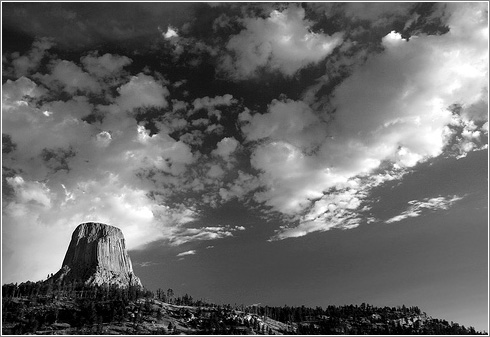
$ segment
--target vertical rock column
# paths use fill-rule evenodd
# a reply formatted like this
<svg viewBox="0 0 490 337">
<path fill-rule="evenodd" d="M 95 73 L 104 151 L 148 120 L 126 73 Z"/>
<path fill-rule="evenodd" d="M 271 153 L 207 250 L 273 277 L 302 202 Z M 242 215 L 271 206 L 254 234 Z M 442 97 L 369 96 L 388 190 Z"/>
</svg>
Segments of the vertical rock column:
<svg viewBox="0 0 490 337">
<path fill-rule="evenodd" d="M 90 285 L 113 284 L 125 287 L 126 286 L 134 285 L 142 287 L 141 280 L 134 274 L 130 258 L 126 251 L 124 237 L 121 230 L 118 228 L 100 223 L 89 222 L 81 224 L 74 231 L 61 269 L 54 277 L 55 279 L 72 280 L 78 280 Z"/>
</svg>

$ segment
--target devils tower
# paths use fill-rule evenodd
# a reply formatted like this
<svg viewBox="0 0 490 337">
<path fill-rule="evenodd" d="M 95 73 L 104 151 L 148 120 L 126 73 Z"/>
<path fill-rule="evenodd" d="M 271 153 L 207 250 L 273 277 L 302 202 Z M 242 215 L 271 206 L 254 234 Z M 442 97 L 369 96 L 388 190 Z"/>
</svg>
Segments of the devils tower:
<svg viewBox="0 0 490 337">
<path fill-rule="evenodd" d="M 121 287 L 134 286 L 142 287 L 140 279 L 134 274 L 130 258 L 125 248 L 125 241 L 122 232 L 119 228 L 100 223 L 87 222 L 79 225 L 74 231 L 61 268 L 53 277 L 54 280 L 73 281 L 81 281 L 89 285 L 115 284 Z"/>
</svg>

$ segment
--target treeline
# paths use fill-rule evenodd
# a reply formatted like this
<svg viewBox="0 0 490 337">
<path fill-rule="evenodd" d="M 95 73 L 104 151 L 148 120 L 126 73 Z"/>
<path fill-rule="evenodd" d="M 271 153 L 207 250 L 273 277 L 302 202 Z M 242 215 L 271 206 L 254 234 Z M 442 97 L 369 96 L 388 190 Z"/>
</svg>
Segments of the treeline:
<svg viewBox="0 0 490 337">
<path fill-rule="evenodd" d="M 18 284 L 11 283 L 2 285 L 2 297 L 6 298 L 21 297 L 41 299 L 44 297 L 63 298 L 81 298 L 98 300 L 115 299 L 124 299 L 129 301 L 144 297 L 154 297 L 152 292 L 137 286 L 131 286 L 124 288 L 113 285 L 91 286 L 79 281 L 55 281 L 49 279 L 44 281 L 33 282 L 29 281 Z"/>
<path fill-rule="evenodd" d="M 409 334 L 440 335 L 450 334 L 455 335 L 483 335 L 487 332 L 478 332 L 472 327 L 467 328 L 457 323 L 432 318 L 415 306 L 409 307 L 404 306 L 390 307 L 377 307 L 364 303 L 360 305 L 329 306 L 325 308 L 318 307 L 314 308 L 285 306 L 281 307 L 259 307 L 247 308 L 247 310 L 265 318 L 268 317 L 287 324 L 288 328 L 281 332 L 289 334 L 310 335 L 318 334 L 322 335 L 341 334 L 362 334 L 405 335 Z"/>
<path fill-rule="evenodd" d="M 404 316 L 422 315 L 421 311 L 417 306 L 408 307 L 404 306 L 392 307 L 375 307 L 365 303 L 359 305 L 353 305 L 335 306 L 331 305 L 325 308 L 320 307 L 312 308 L 303 306 L 293 307 L 295 306 L 271 307 L 267 306 L 253 307 L 249 307 L 245 309 L 248 312 L 254 313 L 260 316 L 266 316 L 281 322 L 300 322 L 312 320 L 317 320 L 323 317 L 339 318 L 348 317 L 358 318 L 373 315 L 378 315 L 383 319 L 395 319 Z"/>
<path fill-rule="evenodd" d="M 60 322 L 67 323 L 70 327 L 81 328 L 85 326 L 101 327 L 103 323 L 120 322 L 129 318 L 131 303 L 140 298 L 153 298 L 153 293 L 137 286 L 131 286 L 124 289 L 114 285 L 92 286 L 86 285 L 82 282 L 54 282 L 49 279 L 45 281 L 31 282 L 30 281 L 19 284 L 8 284 L 2 285 L 2 323 L 15 323 L 9 333 L 16 334 L 34 333 L 40 329 Z M 99 333 L 95 329 L 92 333 Z"/>
<path fill-rule="evenodd" d="M 268 322 L 273 320 L 283 323 L 283 329 L 276 332 L 287 334 L 311 335 L 316 334 L 326 335 L 337 334 L 378 334 L 391 335 L 424 334 L 483 335 L 487 332 L 478 332 L 472 327 L 467 328 L 454 322 L 432 318 L 415 306 L 377 307 L 368 304 L 320 307 L 290 306 L 275 307 L 269 306 L 218 305 L 195 299 L 191 295 L 176 296 L 172 289 L 158 289 L 155 293 L 136 286 L 121 288 L 114 285 L 88 286 L 81 282 L 63 282 L 50 279 L 46 281 L 2 285 L 2 324 L 8 323 L 9 329 L 1 332 L 9 334 L 23 334 L 36 333 L 56 325 L 63 326 L 63 324 L 80 333 L 104 334 L 104 324 L 130 322 L 134 327 L 144 322 L 160 322 L 165 314 L 162 308 L 154 299 L 180 307 L 173 307 L 165 313 L 175 319 L 180 319 L 198 332 L 209 334 L 237 334 L 244 333 L 273 334 Z M 154 331 L 159 334 L 178 333 L 175 326 L 168 326 L 167 329 Z M 128 331 L 123 334 L 133 333 Z"/>
</svg>

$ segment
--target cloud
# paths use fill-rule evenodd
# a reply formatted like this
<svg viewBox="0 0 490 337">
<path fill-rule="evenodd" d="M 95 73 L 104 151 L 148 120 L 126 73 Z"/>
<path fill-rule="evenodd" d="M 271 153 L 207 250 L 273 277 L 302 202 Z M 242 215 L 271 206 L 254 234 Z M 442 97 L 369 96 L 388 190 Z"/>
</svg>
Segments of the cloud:
<svg viewBox="0 0 490 337">
<path fill-rule="evenodd" d="M 255 193 L 254 197 L 256 201 L 261 202 L 284 214 L 294 215 L 300 212 L 309 204 L 311 199 L 315 199 L 323 196 L 322 187 L 318 185 L 329 174 L 318 168 L 315 157 L 304 155 L 301 150 L 286 142 L 280 141 L 263 144 L 257 147 L 254 151 L 251 157 L 251 166 L 260 171 L 259 178 L 266 190 Z"/>
<path fill-rule="evenodd" d="M 74 96 L 69 100 L 55 100 L 44 103 L 41 108 L 43 110 L 43 114 L 49 116 L 53 115 L 61 116 L 67 113 L 65 112 L 70 110 L 70 115 L 79 119 L 87 116 L 93 112 L 94 108 L 93 104 L 91 104 L 86 96 Z"/>
<path fill-rule="evenodd" d="M 38 85 L 34 82 L 26 77 L 23 76 L 14 81 L 9 79 L 3 84 L 2 89 L 2 105 L 5 110 L 7 110 L 10 108 L 14 108 L 20 105 L 26 105 L 29 98 L 38 98 L 46 93 L 46 89 Z"/>
<path fill-rule="evenodd" d="M 255 114 L 251 116 L 248 110 L 240 114 L 240 118 L 243 122 L 241 129 L 248 141 L 256 141 L 266 139 L 273 141 L 285 141 L 294 146 L 301 149 L 305 152 L 309 152 L 320 145 L 324 141 L 327 136 L 327 125 L 320 114 L 315 114 L 311 108 L 304 102 L 287 99 L 283 101 L 273 100 L 268 108 L 268 113 L 264 114 Z"/>
<path fill-rule="evenodd" d="M 276 234 L 275 239 L 300 236 L 314 231 L 352 227 L 358 224 L 366 199 L 365 195 L 373 185 L 401 175 L 419 163 L 441 155 L 456 133 L 461 139 L 458 150 L 465 152 L 485 147 L 483 137 L 486 119 L 480 111 L 472 115 L 478 122 L 461 121 L 461 117 L 468 108 L 488 109 L 486 102 L 488 75 L 488 34 L 482 31 L 487 25 L 481 10 L 472 7 L 475 18 L 470 25 L 472 38 L 464 40 L 459 32 L 469 23 L 452 18 L 448 20 L 451 30 L 446 34 L 413 36 L 409 42 L 393 31 L 382 39 L 384 51 L 370 56 L 367 61 L 334 89 L 329 99 L 332 113 L 321 118 L 291 102 L 276 111 L 270 107 L 267 113 L 254 116 L 240 115 L 246 125 L 241 128 L 248 140 L 261 140 L 255 147 L 251 157 L 251 165 L 260 171 L 259 178 L 263 190 L 254 193 L 254 199 L 285 215 L 292 222 Z M 362 178 L 349 199 L 341 199 L 346 184 L 356 181 L 357 177 Z M 308 126 L 322 125 L 318 133 L 303 133 Z M 448 125 L 460 122 L 460 129 L 454 134 L 448 131 Z M 357 199 L 351 207 L 338 208 L 340 201 L 349 204 Z M 463 108 L 457 114 L 451 106 L 456 102 Z M 281 119 L 282 114 L 287 116 L 287 107 L 291 108 L 288 118 Z M 334 200 L 335 209 L 330 209 L 330 199 Z M 290 120 L 298 122 L 288 124 Z"/>
<path fill-rule="evenodd" d="M 6 179 L 8 184 L 14 189 L 15 193 L 20 204 L 34 204 L 38 206 L 47 207 L 51 207 L 51 202 L 50 191 L 48 187 L 44 184 L 39 182 L 34 182 L 26 181 L 20 176 L 16 176 L 14 177 Z M 21 211 L 19 208 L 17 211 Z"/>
<path fill-rule="evenodd" d="M 123 68 L 131 64 L 132 60 L 128 57 L 124 56 L 115 55 L 107 53 L 99 57 L 97 52 L 95 52 L 81 58 L 80 61 L 84 66 L 87 71 L 97 77 L 103 77 L 119 75 Z"/>
<path fill-rule="evenodd" d="M 137 263 L 133 263 L 134 265 L 138 265 L 143 268 L 148 267 L 159 264 L 159 263 L 151 261 L 143 261 L 145 262 Z"/>
<path fill-rule="evenodd" d="M 240 226 L 204 226 L 206 227 L 194 228 L 175 228 L 175 233 L 174 237 L 169 242 L 174 245 L 180 245 L 188 242 L 195 241 L 212 240 L 221 239 L 227 237 L 232 237 L 234 232 L 239 231 L 246 230 Z"/>
<path fill-rule="evenodd" d="M 454 156 L 458 159 L 466 157 L 469 152 L 474 151 L 483 150 L 488 148 L 488 121 L 483 123 L 484 120 L 480 120 L 479 115 L 475 116 L 472 118 L 465 114 L 461 106 L 454 106 L 452 119 L 450 124 L 446 127 L 447 137 L 449 140 L 446 146 L 445 154 L 449 156 Z M 487 105 L 487 101 L 485 103 L 481 105 Z M 482 107 L 477 110 L 484 109 L 484 107 Z"/>
<path fill-rule="evenodd" d="M 239 200 L 243 200 L 247 195 L 260 187 L 261 183 L 259 179 L 255 176 L 244 172 L 240 170 L 238 172 L 238 177 L 234 181 L 227 183 L 225 187 L 220 187 L 218 192 L 220 197 L 223 202 L 226 202 L 236 197 Z"/>
<path fill-rule="evenodd" d="M 31 50 L 25 55 L 21 55 L 17 52 L 11 54 L 10 56 L 12 59 L 11 63 L 13 68 L 13 75 L 19 77 L 27 75 L 36 70 L 39 66 L 43 58 L 47 55 L 47 51 L 54 46 L 54 42 L 47 38 L 40 38 L 42 39 L 37 39 L 33 42 Z"/>
<path fill-rule="evenodd" d="M 207 173 L 207 175 L 211 178 L 221 178 L 224 174 L 225 173 L 223 169 L 218 165 L 211 165 L 211 167 Z"/>
<path fill-rule="evenodd" d="M 180 257 L 190 255 L 194 255 L 196 254 L 196 250 L 190 250 L 188 251 L 182 252 L 176 255 L 178 257 Z"/>
<path fill-rule="evenodd" d="M 41 278 L 59 264 L 66 247 L 52 244 L 68 240 L 74 227 L 83 221 L 101 221 L 121 227 L 130 249 L 139 249 L 158 239 L 174 246 L 198 240 L 215 240 L 234 236 L 245 228 L 238 226 L 214 226 L 201 222 L 204 211 L 234 199 L 249 205 L 256 203 L 265 218 L 279 216 L 285 225 L 277 229 L 271 240 L 279 240 L 334 228 L 349 229 L 374 220 L 369 213 L 371 189 L 390 180 L 397 180 L 420 163 L 440 155 L 464 157 L 468 152 L 488 148 L 488 25 L 482 4 L 440 4 L 439 14 L 450 29 L 446 34 L 411 36 L 408 41 L 395 31 L 379 40 L 380 49 L 345 55 L 356 42 L 347 40 L 318 79 L 308 79 L 306 94 L 292 99 L 275 93 L 266 109 L 259 106 L 241 107 L 240 115 L 230 111 L 235 104 L 243 104 L 235 87 L 230 86 L 234 94 L 215 95 L 214 88 L 201 88 L 194 93 L 179 73 L 177 83 L 166 79 L 175 77 L 178 67 L 167 74 L 163 64 L 162 75 L 146 66 L 144 72 L 138 72 L 138 53 L 131 54 L 135 61 L 125 56 L 91 51 L 76 61 L 62 60 L 48 53 L 49 43 L 34 46 L 24 59 L 18 54 L 4 58 L 10 74 L 26 74 L 15 80 L 7 79 L 2 88 L 3 163 L 5 175 L 3 207 L 4 255 L 12 281 L 28 274 Z M 250 79 L 264 70 L 281 72 L 287 77 L 326 58 L 341 41 L 341 36 L 313 33 L 309 27 L 317 27 L 314 22 L 306 19 L 304 10 L 295 4 L 262 17 L 240 19 L 244 29 L 229 27 L 234 35 L 209 37 L 208 43 L 229 43 L 222 66 L 235 79 Z M 443 200 L 423 200 L 410 206 L 414 214 L 449 201 L 449 197 Z M 190 49 L 189 31 L 178 24 L 180 43 Z M 58 11 L 62 19 L 79 20 L 79 12 Z M 385 18 L 399 17 L 397 10 L 388 8 Z M 42 261 L 35 251 L 46 251 L 48 256 Z M 331 83 L 330 73 L 342 74 Z M 200 97 L 200 91 L 214 95 Z M 353 61 L 359 55 L 363 61 Z"/>
<path fill-rule="evenodd" d="M 84 96 L 74 96 L 64 101 L 52 99 L 44 87 L 25 77 L 15 81 L 7 80 L 3 86 L 2 94 L 2 121 L 5 138 L 15 145 L 2 154 L 3 165 L 13 173 L 4 180 L 12 195 L 3 199 L 2 231 L 6 240 L 2 248 L 9 274 L 5 281 L 24 279 L 26 274 L 31 279 L 42 279 L 60 264 L 67 246 L 52 243 L 68 242 L 72 232 L 79 223 L 90 221 L 107 223 L 121 228 L 126 238 L 128 249 L 142 249 L 147 243 L 157 240 L 166 240 L 174 243 L 205 239 L 209 240 L 231 235 L 233 229 L 206 228 L 202 230 L 190 231 L 180 228 L 199 218 L 199 212 L 194 208 L 174 204 L 170 207 L 166 198 L 152 198 L 149 192 L 163 186 L 167 180 L 176 179 L 177 186 L 188 165 L 194 163 L 197 158 L 187 145 L 170 137 L 165 131 L 152 135 L 136 121 L 134 115 L 106 105 L 95 106 Z M 110 99 L 109 103 L 123 96 L 126 100 L 148 84 L 150 88 L 159 88 L 156 93 L 161 94 L 164 88 L 147 75 L 129 80 L 132 85 L 124 87 L 120 95 Z M 138 178 L 138 173 L 142 170 L 161 172 L 156 182 Z M 90 124 L 82 119 L 97 109 L 104 117 L 96 123 Z M 138 106 L 146 102 L 162 104 L 163 98 L 156 100 L 150 89 L 148 101 L 139 96 Z M 123 99 L 117 103 L 128 107 Z M 38 255 L 35 251 L 44 251 L 46 255 Z M 146 81 L 142 86 L 138 80 Z"/>
<path fill-rule="evenodd" d="M 131 77 L 131 80 L 117 89 L 120 96 L 116 98 L 116 104 L 124 111 L 129 111 L 139 107 L 159 107 L 164 108 L 168 106 L 166 98 L 169 94 L 169 90 L 156 81 L 153 77 L 140 73 L 138 75 Z"/>
<path fill-rule="evenodd" d="M 313 23 L 305 19 L 305 10 L 297 5 L 291 5 L 283 11 L 273 10 L 268 18 L 244 18 L 242 23 L 245 27 L 240 33 L 231 37 L 228 42 L 226 48 L 230 53 L 223 58 L 221 69 L 229 74 L 234 79 L 244 79 L 256 76 L 258 70 L 263 69 L 270 71 L 278 71 L 287 76 L 292 76 L 299 70 L 311 64 L 319 62 L 332 52 L 342 41 L 342 34 L 336 33 L 331 36 L 321 33 L 314 33 L 309 28 Z"/>
<path fill-rule="evenodd" d="M 207 109 L 209 117 L 214 116 L 219 120 L 221 119 L 221 111 L 216 109 L 216 107 L 221 106 L 230 106 L 238 101 L 232 97 L 234 96 L 228 94 L 221 96 L 215 96 L 213 99 L 207 96 L 200 98 L 196 98 L 193 102 L 194 109 L 188 112 L 188 117 L 201 109 Z"/>
<path fill-rule="evenodd" d="M 269 240 L 272 241 L 295 237 L 300 237 L 310 233 L 319 231 L 321 232 L 330 230 L 335 228 L 344 230 L 356 228 L 360 225 L 377 221 L 369 212 L 371 208 L 370 204 L 369 193 L 373 188 L 389 181 L 400 180 L 407 172 L 406 170 L 392 168 L 386 170 L 382 173 L 366 175 L 351 178 L 343 183 L 338 183 L 324 192 L 323 196 L 312 201 L 306 210 L 300 216 L 295 218 L 288 224 L 281 226 Z"/>
<path fill-rule="evenodd" d="M 94 78 L 89 74 L 85 72 L 77 65 L 70 61 L 62 60 L 57 62 L 53 65 L 52 74 L 39 77 L 43 83 L 50 87 L 55 87 L 60 85 L 61 89 L 71 94 L 78 92 L 77 91 L 99 93 L 102 89 L 100 85 L 95 78 Z"/>
<path fill-rule="evenodd" d="M 426 198 L 420 201 L 416 200 L 409 201 L 408 203 L 410 206 L 405 211 L 400 214 L 385 221 L 385 223 L 389 224 L 394 222 L 398 222 L 411 217 L 417 217 L 422 215 L 425 210 L 430 210 L 434 211 L 442 209 L 442 210 L 446 210 L 450 207 L 456 202 L 464 198 L 455 195 L 453 196 L 448 196 L 444 197 L 442 196 L 431 198 Z"/>
<path fill-rule="evenodd" d="M 164 34 L 163 32 L 162 34 L 165 39 L 170 39 L 179 36 L 176 28 L 172 27 L 173 26 L 168 26 L 167 30 Z"/>
<path fill-rule="evenodd" d="M 224 138 L 218 142 L 216 148 L 211 152 L 214 156 L 215 155 L 219 156 L 226 160 L 228 160 L 229 159 L 231 154 L 236 150 L 239 145 L 239 142 L 233 137 L 226 137 Z"/>
</svg>

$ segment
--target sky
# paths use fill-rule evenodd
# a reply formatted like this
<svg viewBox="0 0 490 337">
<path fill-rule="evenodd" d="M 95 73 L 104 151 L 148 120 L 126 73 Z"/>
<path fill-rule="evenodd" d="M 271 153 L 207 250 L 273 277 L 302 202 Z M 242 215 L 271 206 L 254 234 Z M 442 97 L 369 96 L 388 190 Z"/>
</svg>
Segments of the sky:
<svg viewBox="0 0 490 337">
<path fill-rule="evenodd" d="M 80 222 L 99 221 L 122 229 L 135 272 L 149 290 L 172 288 L 177 295 L 187 294 L 216 303 L 320 306 L 369 303 L 378 306 L 415 305 L 432 316 L 488 331 L 488 2 L 304 3 L 134 3 L 2 2 L 2 283 L 42 280 L 60 268 L 73 231 Z"/>
</svg>

